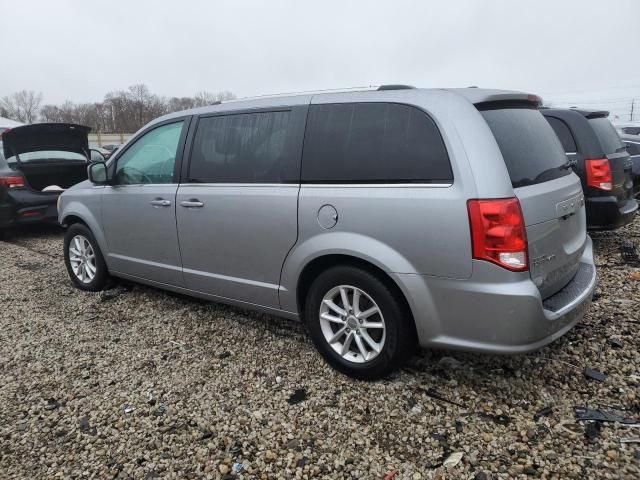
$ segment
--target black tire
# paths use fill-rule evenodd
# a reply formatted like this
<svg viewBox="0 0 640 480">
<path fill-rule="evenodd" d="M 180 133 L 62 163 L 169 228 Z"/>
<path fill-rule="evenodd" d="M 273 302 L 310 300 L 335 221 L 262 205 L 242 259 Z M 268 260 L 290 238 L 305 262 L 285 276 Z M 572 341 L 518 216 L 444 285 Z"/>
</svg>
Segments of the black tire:
<svg viewBox="0 0 640 480">
<path fill-rule="evenodd" d="M 65 265 L 70 278 L 74 285 L 79 289 L 94 292 L 103 290 L 106 286 L 109 280 L 109 274 L 104 259 L 97 242 L 90 229 L 85 224 L 77 223 L 70 226 L 65 233 L 64 242 L 64 255 Z M 74 272 L 71 265 L 69 247 L 72 240 L 79 235 L 85 237 L 90 244 L 95 254 L 95 263 L 96 271 L 95 275 L 91 281 L 86 283 L 80 280 Z"/>
<path fill-rule="evenodd" d="M 316 347 L 328 363 L 337 370 L 353 378 L 364 380 L 374 380 L 384 377 L 401 366 L 414 352 L 416 344 L 416 333 L 411 315 L 400 293 L 388 285 L 387 281 L 366 270 L 352 266 L 335 266 L 321 273 L 313 282 L 308 292 L 304 308 L 304 319 L 311 338 Z M 355 363 L 344 358 L 331 347 L 322 330 L 320 318 L 320 309 L 324 296 L 333 289 L 341 284 L 356 287 L 366 293 L 378 306 L 384 319 L 386 337 L 381 351 L 376 357 L 363 363 Z"/>
</svg>

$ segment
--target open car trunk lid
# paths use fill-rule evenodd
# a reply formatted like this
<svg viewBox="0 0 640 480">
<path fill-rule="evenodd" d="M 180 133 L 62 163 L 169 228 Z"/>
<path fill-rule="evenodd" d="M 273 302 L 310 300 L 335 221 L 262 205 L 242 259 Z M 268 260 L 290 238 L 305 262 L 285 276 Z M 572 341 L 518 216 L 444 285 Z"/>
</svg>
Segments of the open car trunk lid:
<svg viewBox="0 0 640 480">
<path fill-rule="evenodd" d="M 550 297 L 569 283 L 578 271 L 579 263 L 587 242 L 585 205 L 580 180 L 571 170 L 563 149 L 554 131 L 533 103 L 522 102 L 496 103 L 478 106 L 492 131 L 500 148 L 514 188 L 514 192 L 520 203 L 527 232 L 530 274 L 543 299 Z"/>
<path fill-rule="evenodd" d="M 89 150 L 88 139 L 88 133 L 92 131 L 90 127 L 80 125 L 63 123 L 43 123 L 16 127 L 2 132 L 4 158 L 16 157 L 19 164 L 21 154 L 42 151 L 63 151 L 77 153 L 86 156 Z"/>
</svg>

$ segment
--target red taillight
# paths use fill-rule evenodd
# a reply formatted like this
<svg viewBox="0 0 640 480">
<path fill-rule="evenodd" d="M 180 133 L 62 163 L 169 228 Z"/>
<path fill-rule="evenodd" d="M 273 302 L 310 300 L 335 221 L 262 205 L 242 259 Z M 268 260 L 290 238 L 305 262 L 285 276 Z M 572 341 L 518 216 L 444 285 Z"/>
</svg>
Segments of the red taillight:
<svg viewBox="0 0 640 480">
<path fill-rule="evenodd" d="M 606 191 L 612 191 L 612 177 L 610 163 L 608 159 L 589 159 L 585 161 L 587 186 Z"/>
<path fill-rule="evenodd" d="M 473 259 L 486 260 L 512 271 L 524 271 L 528 269 L 527 239 L 523 216 L 519 202 L 516 198 L 505 198 L 507 199 L 471 200 L 467 202 L 472 241 Z"/>
<path fill-rule="evenodd" d="M 5 177 L 0 177 L 0 185 L 5 186 L 9 188 L 22 188 L 25 186 L 23 178 L 18 176 L 7 176 Z"/>
</svg>

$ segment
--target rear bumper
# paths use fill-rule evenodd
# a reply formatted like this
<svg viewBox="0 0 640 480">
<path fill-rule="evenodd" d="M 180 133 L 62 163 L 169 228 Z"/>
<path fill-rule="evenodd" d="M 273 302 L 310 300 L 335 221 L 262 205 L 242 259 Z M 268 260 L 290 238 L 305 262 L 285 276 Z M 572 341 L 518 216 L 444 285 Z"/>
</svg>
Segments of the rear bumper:
<svg viewBox="0 0 640 480">
<path fill-rule="evenodd" d="M 17 190 L 9 192 L 3 200 L 0 200 L 0 228 L 8 228 L 14 226 L 37 223 L 57 223 L 57 205 L 58 193 L 42 193 L 32 192 L 28 190 Z"/>
<path fill-rule="evenodd" d="M 588 229 L 593 230 L 607 230 L 619 228 L 632 222 L 638 209 L 638 203 L 634 198 L 630 198 L 621 209 L 619 206 L 616 198 L 611 195 L 606 197 L 588 197 L 586 200 L 587 224 Z"/>
<path fill-rule="evenodd" d="M 450 348 L 481 352 L 507 354 L 522 353 L 538 349 L 562 336 L 582 319 L 591 302 L 592 295 L 596 285 L 596 270 L 593 260 L 592 243 L 590 237 L 581 258 L 579 271 L 567 286 L 551 297 L 543 301 L 537 288 L 526 273 L 507 273 L 486 262 L 474 261 L 474 273 L 469 280 L 443 279 L 418 275 L 395 274 L 395 278 L 407 295 L 415 319 L 420 345 L 424 347 Z"/>
</svg>

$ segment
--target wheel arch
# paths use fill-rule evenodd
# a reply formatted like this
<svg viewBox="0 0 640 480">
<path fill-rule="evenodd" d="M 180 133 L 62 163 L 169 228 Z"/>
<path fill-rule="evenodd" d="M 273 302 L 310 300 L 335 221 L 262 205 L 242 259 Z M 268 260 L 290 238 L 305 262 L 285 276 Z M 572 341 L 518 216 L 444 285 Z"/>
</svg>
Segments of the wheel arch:
<svg viewBox="0 0 640 480">
<path fill-rule="evenodd" d="M 77 201 L 73 201 L 66 205 L 65 205 L 63 210 L 59 215 L 59 223 L 66 228 L 74 224 L 80 223 L 85 225 L 91 232 L 96 240 L 106 263 L 107 261 L 107 252 L 108 252 L 106 239 L 98 221 L 87 206 Z"/>
<path fill-rule="evenodd" d="M 366 271 L 374 275 L 394 290 L 403 301 L 409 313 L 412 313 L 406 297 L 400 286 L 382 268 L 367 260 L 357 256 L 346 254 L 335 254 L 327 254 L 316 257 L 309 261 L 303 268 L 299 276 L 296 286 L 296 304 L 299 312 L 302 314 L 306 297 L 313 280 L 321 273 L 335 266 L 341 266 L 343 265 L 356 267 Z"/>
</svg>

